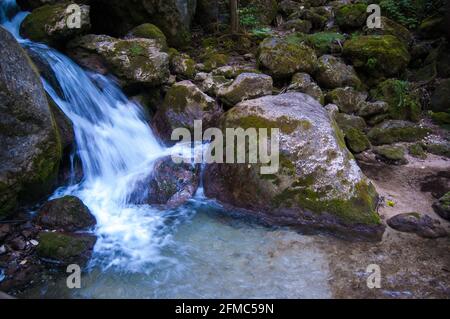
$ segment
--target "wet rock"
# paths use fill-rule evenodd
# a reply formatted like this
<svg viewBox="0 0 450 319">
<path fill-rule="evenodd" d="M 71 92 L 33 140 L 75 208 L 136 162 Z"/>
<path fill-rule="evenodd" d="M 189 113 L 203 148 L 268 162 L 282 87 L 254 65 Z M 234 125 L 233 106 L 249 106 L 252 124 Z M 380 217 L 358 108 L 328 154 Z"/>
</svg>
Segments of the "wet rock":
<svg viewBox="0 0 450 319">
<path fill-rule="evenodd" d="M 134 28 L 127 34 L 126 38 L 130 39 L 133 38 L 142 38 L 155 40 L 161 47 L 164 51 L 168 50 L 167 38 L 166 37 L 162 31 L 155 25 L 150 23 L 145 23 Z"/>
<path fill-rule="evenodd" d="M 348 66 L 339 59 L 333 56 L 329 55 L 325 55 L 320 57 L 318 61 L 318 65 L 317 80 L 321 87 L 331 89 L 348 86 L 352 87 L 359 88 L 362 84 L 352 66 Z"/>
<path fill-rule="evenodd" d="M 433 207 L 437 214 L 438 214 L 443 218 L 450 221 L 450 192 L 446 193 L 446 194 L 433 204 Z"/>
<path fill-rule="evenodd" d="M 324 94 L 318 84 L 314 82 L 310 75 L 306 73 L 296 73 L 293 77 L 291 83 L 288 88 L 288 92 L 298 92 L 307 94 L 314 98 L 322 104 L 324 104 L 325 100 Z"/>
<path fill-rule="evenodd" d="M 62 198 L 57 199 L 47 202 L 38 212 L 35 222 L 40 226 L 47 229 L 60 230 L 68 232 L 83 231 L 93 228 L 96 224 L 96 219 L 90 212 L 88 208 L 84 205 L 82 201 L 76 197 L 72 196 L 67 196 Z"/>
<path fill-rule="evenodd" d="M 229 106 L 233 106 L 240 102 L 245 100 L 252 99 L 272 94 L 273 86 L 273 81 L 271 77 L 267 75 L 263 74 L 247 73 L 242 73 L 237 77 L 231 85 L 227 86 L 222 86 L 218 91 L 218 96 L 225 105 Z"/>
<path fill-rule="evenodd" d="M 344 43 L 344 49 L 343 54 L 353 62 L 354 67 L 371 76 L 376 78 L 383 77 L 388 77 L 395 76 L 403 72 L 410 61 L 411 58 L 407 48 L 404 43 L 395 37 L 390 35 L 384 36 L 359 36 L 351 38 Z"/>
<path fill-rule="evenodd" d="M 162 106 L 158 110 L 154 119 L 154 124 L 161 138 L 168 142 L 170 141 L 172 131 L 177 128 L 187 128 L 193 133 L 195 120 L 202 120 L 203 130 L 215 124 L 216 120 L 221 116 L 222 110 L 214 99 L 205 94 L 195 85 L 189 81 L 183 81 L 177 83 L 171 87 L 167 93 Z"/>
<path fill-rule="evenodd" d="M 426 238 L 434 239 L 435 238 L 445 237 L 448 235 L 445 229 L 441 225 L 439 221 L 433 219 L 427 215 L 422 214 L 413 212 L 414 213 L 409 213 L 397 215 L 388 220 L 387 224 L 392 228 L 399 231 L 409 233 L 414 233 L 421 237 Z"/>
<path fill-rule="evenodd" d="M 386 121 L 376 126 L 369 131 L 368 136 L 372 143 L 376 145 L 389 144 L 400 142 L 415 142 L 420 140 L 427 136 L 430 130 L 421 127 L 411 122 L 395 120 L 389 120 L 391 121 Z"/>
<path fill-rule="evenodd" d="M 385 145 L 386 146 L 381 146 L 374 148 L 374 152 L 377 156 L 377 159 L 393 165 L 405 165 L 409 163 L 405 157 L 405 151 L 403 147 L 399 146 L 395 146 Z"/>
<path fill-rule="evenodd" d="M 0 67 L 0 127 L 0 139 L 2 143 L 0 150 L 0 220 L 12 213 L 19 203 L 37 200 L 51 192 L 56 178 L 61 156 L 61 146 L 58 139 L 57 131 L 40 78 L 27 55 L 9 32 L 0 27 Z"/>
<path fill-rule="evenodd" d="M 31 14 L 26 17 L 21 26 L 20 31 L 22 36 L 36 42 L 43 42 L 52 46 L 60 45 L 70 39 L 88 32 L 91 28 L 90 17 L 90 7 L 86 5 L 80 5 L 81 13 L 81 27 L 71 28 L 69 27 L 67 22 L 70 16 L 73 12 L 67 10 L 70 3 L 68 2 L 51 5 L 46 5 L 33 10 Z"/>
<path fill-rule="evenodd" d="M 157 41 L 150 39 L 137 38 L 131 39 L 118 39 L 103 35 L 86 35 L 69 43 L 70 55 L 83 66 L 90 68 L 92 66 L 88 64 L 91 55 L 100 57 L 106 67 L 113 73 L 128 85 L 137 84 L 142 84 L 150 86 L 158 86 L 167 82 L 169 78 L 169 57 L 167 53 L 162 52 L 162 48 Z"/>
<path fill-rule="evenodd" d="M 347 30 L 358 29 L 365 25 L 367 18 L 367 4 L 361 3 L 353 4 L 344 5 L 338 8 L 336 12 L 335 20 L 337 25 L 343 30 Z"/>
<path fill-rule="evenodd" d="M 366 101 L 368 94 L 364 92 L 357 91 L 351 87 L 346 87 L 344 88 L 337 88 L 330 92 L 326 96 L 326 102 L 329 103 L 336 104 L 339 108 L 341 112 L 350 114 L 358 112 L 362 103 Z"/>
<path fill-rule="evenodd" d="M 147 202 L 150 204 L 154 204 L 165 205 L 171 208 L 173 208 L 181 205 L 194 196 L 199 186 L 199 166 L 197 165 L 183 163 L 181 164 L 176 164 L 170 156 L 161 159 L 156 162 L 153 173 L 148 184 L 149 193 Z"/>
<path fill-rule="evenodd" d="M 447 79 L 441 82 L 441 83 L 436 89 L 433 94 L 431 98 L 431 109 L 435 112 L 446 112 L 450 111 L 450 79 Z"/>
<path fill-rule="evenodd" d="M 313 49 L 301 43 L 296 43 L 285 38 L 266 38 L 260 45 L 257 58 L 260 68 L 266 71 L 275 78 L 287 78 L 298 72 L 304 72 L 310 74 L 314 74 L 318 65 L 317 57 Z"/>
<path fill-rule="evenodd" d="M 269 96 L 240 103 L 221 117 L 221 127 L 234 128 L 280 128 L 280 168 L 265 175 L 261 173 L 262 164 L 215 164 L 207 165 L 204 178 L 205 194 L 224 203 L 253 212 L 271 223 L 299 227 L 305 229 L 325 230 L 335 233 L 375 240 L 379 240 L 383 232 L 383 226 L 375 210 L 377 195 L 374 188 L 363 175 L 347 148 L 341 132 L 330 118 L 326 110 L 313 97 L 300 93 L 288 93 L 275 96 Z"/>
<path fill-rule="evenodd" d="M 39 244 L 37 247 L 37 253 L 40 258 L 63 265 L 76 263 L 81 266 L 85 265 L 92 253 L 92 251 L 96 241 L 96 237 L 91 235 L 82 235 L 68 234 L 56 232 L 40 232 L 38 239 Z"/>
<path fill-rule="evenodd" d="M 421 104 L 418 95 L 412 91 L 408 82 L 393 79 L 389 79 L 381 83 L 371 92 L 371 96 L 375 99 L 384 101 L 388 103 L 389 107 L 388 111 L 391 118 L 397 120 L 408 120 L 418 122 L 421 116 Z"/>
</svg>

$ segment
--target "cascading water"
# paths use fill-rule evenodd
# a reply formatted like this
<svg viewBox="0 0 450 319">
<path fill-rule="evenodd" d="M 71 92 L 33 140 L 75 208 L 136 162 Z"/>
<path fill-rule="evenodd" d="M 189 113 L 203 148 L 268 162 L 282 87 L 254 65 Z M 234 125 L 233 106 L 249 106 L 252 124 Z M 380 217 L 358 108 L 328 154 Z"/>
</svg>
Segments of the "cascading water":
<svg viewBox="0 0 450 319">
<path fill-rule="evenodd" d="M 67 290 L 66 278 L 49 283 L 28 292 L 24 297 L 130 298 L 243 298 L 269 298 L 330 297 L 327 281 L 327 264 L 322 253 L 315 248 L 313 238 L 282 230 L 271 230 L 252 223 L 229 217 L 218 205 L 203 198 L 201 188 L 195 199 L 174 211 L 165 211 L 146 205 L 134 205 L 130 199 L 136 188 L 151 171 L 154 159 L 171 154 L 173 150 L 164 148 L 158 143 L 146 121 L 140 106 L 129 100 L 110 78 L 85 71 L 64 55 L 44 45 L 20 38 L 19 26 L 28 13 L 20 12 L 14 0 L 0 0 L 0 23 L 11 32 L 24 47 L 51 68 L 57 83 L 44 81 L 45 89 L 72 122 L 76 137 L 77 153 L 83 165 L 84 177 L 82 183 L 59 189 L 53 197 L 58 197 L 70 194 L 79 197 L 90 209 L 97 219 L 96 234 L 98 238 L 91 264 L 91 271 L 83 275 L 81 290 Z M 182 146 L 176 149 L 177 153 L 191 152 Z M 297 247 L 289 249 L 278 249 L 287 246 Z"/>
</svg>

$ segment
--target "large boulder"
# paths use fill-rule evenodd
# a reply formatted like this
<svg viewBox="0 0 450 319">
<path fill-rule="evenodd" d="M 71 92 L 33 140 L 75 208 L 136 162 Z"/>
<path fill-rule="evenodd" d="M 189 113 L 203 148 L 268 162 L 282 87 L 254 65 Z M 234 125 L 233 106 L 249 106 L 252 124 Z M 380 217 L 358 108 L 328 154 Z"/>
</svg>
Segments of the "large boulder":
<svg viewBox="0 0 450 319">
<path fill-rule="evenodd" d="M 91 0 L 93 29 L 98 33 L 105 34 L 110 34 L 114 36 L 123 36 L 131 29 L 141 24 L 151 22 L 160 28 L 166 36 L 170 46 L 179 47 L 190 43 L 190 24 L 195 13 L 197 0 L 136 0 L 132 1 L 114 0 Z"/>
<path fill-rule="evenodd" d="M 336 88 L 349 86 L 359 88 L 362 84 L 355 71 L 353 67 L 345 64 L 339 59 L 331 55 L 324 55 L 319 58 L 318 63 L 318 69 L 316 78 L 321 87 L 328 89 L 332 89 Z"/>
<path fill-rule="evenodd" d="M 51 190 L 57 174 L 61 155 L 61 147 L 55 123 L 39 76 L 27 55 L 10 33 L 0 26 L 0 89 L 0 139 L 1 143 L 0 152 L 0 220 L 14 211 L 20 200 L 35 200 L 47 195 Z"/>
<path fill-rule="evenodd" d="M 204 176 L 205 194 L 222 202 L 251 212 L 274 224 L 294 226 L 309 230 L 318 229 L 345 235 L 380 240 L 384 228 L 376 211 L 377 194 L 373 186 L 364 176 L 347 148 L 343 137 L 335 122 L 331 120 L 326 109 L 310 96 L 300 93 L 288 93 L 275 96 L 269 96 L 242 102 L 223 115 L 220 124 L 222 128 L 267 129 L 280 128 L 279 169 L 271 174 L 262 174 L 261 168 L 265 165 L 260 162 L 256 164 L 222 164 L 218 163 L 207 165 Z"/>
<path fill-rule="evenodd" d="M 56 230 L 60 230 L 68 232 L 83 231 L 90 229 L 96 225 L 96 219 L 90 212 L 88 208 L 84 205 L 82 201 L 76 197 L 72 196 L 67 196 L 65 197 L 49 201 L 39 210 L 35 220 L 37 224 L 47 229 Z"/>
<path fill-rule="evenodd" d="M 366 33 L 369 35 L 391 35 L 396 37 L 400 40 L 406 45 L 409 46 L 413 41 L 413 37 L 410 31 L 405 27 L 386 17 L 382 16 L 381 19 L 381 28 L 365 28 Z"/>
<path fill-rule="evenodd" d="M 394 120 L 385 121 L 371 129 L 368 133 L 368 136 L 372 143 L 376 145 L 390 144 L 400 142 L 415 142 L 420 140 L 427 136 L 429 132 L 429 130 L 411 122 L 406 121 Z"/>
<path fill-rule="evenodd" d="M 317 57 L 315 51 L 309 47 L 301 43 L 297 43 L 285 38 L 266 38 L 260 45 L 258 52 L 258 62 L 260 67 L 274 77 L 283 79 L 291 77 L 294 73 L 301 72 L 312 74 L 316 71 L 318 64 Z"/>
<path fill-rule="evenodd" d="M 68 46 L 70 55 L 80 64 L 85 67 L 97 69 L 98 65 L 92 66 L 91 61 L 96 60 L 101 64 L 101 69 L 107 68 L 127 85 L 140 84 L 150 86 L 158 86 L 167 82 L 170 74 L 169 69 L 169 55 L 161 50 L 163 49 L 159 41 L 152 39 L 137 38 L 127 39 L 117 39 L 109 36 L 101 35 L 86 35 L 70 42 Z"/>
<path fill-rule="evenodd" d="M 162 106 L 157 110 L 153 122 L 157 132 L 162 139 L 169 142 L 174 129 L 179 128 L 187 128 L 194 133 L 194 120 L 202 120 L 203 130 L 215 124 L 222 113 L 222 110 L 214 99 L 202 92 L 196 85 L 189 81 L 183 81 L 177 83 L 170 88 L 166 95 Z"/>
<path fill-rule="evenodd" d="M 218 92 L 218 96 L 225 105 L 229 106 L 233 106 L 240 102 L 244 100 L 252 99 L 267 95 L 271 95 L 273 88 L 273 81 L 271 77 L 267 75 L 263 74 L 247 73 L 242 73 L 235 79 L 231 85 L 220 88 Z"/>
<path fill-rule="evenodd" d="M 69 27 L 68 22 L 70 17 L 73 12 L 67 10 L 69 5 L 74 3 L 72 2 L 64 2 L 52 5 L 46 5 L 33 10 L 31 14 L 26 17 L 21 26 L 20 31 L 21 35 L 36 42 L 43 42 L 52 46 L 55 46 L 63 44 L 70 39 L 88 32 L 91 28 L 90 17 L 90 7 L 87 5 L 80 5 L 81 12 L 80 27 L 73 28 Z"/>
<path fill-rule="evenodd" d="M 366 23 L 367 15 L 367 4 L 361 3 L 353 4 L 344 5 L 338 8 L 336 12 L 335 19 L 337 25 L 343 30 L 347 30 L 358 29 L 362 27 Z"/>
<path fill-rule="evenodd" d="M 344 44 L 344 55 L 351 60 L 356 68 L 374 77 L 389 77 L 398 75 L 404 71 L 411 59 L 407 46 L 400 40 L 394 36 L 390 35 L 380 36 L 374 35 L 372 36 L 357 36 L 347 40 Z"/>
<path fill-rule="evenodd" d="M 134 28 L 127 34 L 126 38 L 143 38 L 156 40 L 161 46 L 163 50 L 168 50 L 167 39 L 163 32 L 156 26 L 150 23 L 145 23 Z"/>
</svg>

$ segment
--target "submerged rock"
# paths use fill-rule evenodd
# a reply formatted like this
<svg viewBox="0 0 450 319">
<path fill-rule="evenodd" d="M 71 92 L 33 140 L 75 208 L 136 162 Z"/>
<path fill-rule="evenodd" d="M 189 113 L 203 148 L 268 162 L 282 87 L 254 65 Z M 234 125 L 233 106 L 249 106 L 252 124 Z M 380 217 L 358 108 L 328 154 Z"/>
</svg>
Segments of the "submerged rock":
<svg viewBox="0 0 450 319">
<path fill-rule="evenodd" d="M 62 151 L 57 129 L 39 76 L 27 55 L 11 34 L 0 26 L 0 138 L 1 142 L 0 153 L 0 219 L 10 215 L 21 201 L 32 201 L 40 199 L 51 191 L 57 176 Z"/>
<path fill-rule="evenodd" d="M 85 265 L 92 253 L 93 248 L 96 242 L 96 237 L 91 235 L 82 235 L 68 234 L 56 232 L 41 232 L 38 237 L 37 253 L 39 257 L 49 261 L 64 265 L 71 264 L 77 264 L 81 266 Z"/>
<path fill-rule="evenodd" d="M 262 164 L 211 164 L 206 167 L 204 179 L 205 194 L 227 204 L 253 212 L 269 222 L 280 225 L 287 225 L 309 229 L 330 231 L 338 234 L 376 240 L 380 239 L 384 228 L 378 215 L 375 211 L 377 196 L 375 189 L 364 176 L 347 148 L 341 132 L 326 110 L 313 97 L 300 93 L 287 93 L 276 96 L 269 96 L 242 102 L 223 115 L 221 122 L 222 128 L 280 128 L 280 136 L 279 169 L 271 174 L 261 174 Z"/>
<path fill-rule="evenodd" d="M 449 221 L 450 221 L 450 192 L 448 192 L 441 198 L 433 204 L 433 207 L 436 212 L 437 213 L 443 218 Z"/>
<path fill-rule="evenodd" d="M 252 99 L 272 94 L 273 86 L 273 81 L 271 77 L 267 75 L 263 74 L 247 73 L 242 73 L 235 79 L 231 85 L 227 86 L 222 86 L 218 91 L 218 96 L 225 105 L 229 106 L 233 106 L 240 102 L 244 100 Z"/>
<path fill-rule="evenodd" d="M 433 219 L 427 215 L 422 214 L 413 212 L 414 213 L 409 213 L 397 215 L 388 220 L 387 224 L 392 228 L 399 231 L 409 233 L 414 233 L 421 237 L 434 239 L 435 238 L 445 237 L 448 235 L 445 229 L 441 225 L 439 221 Z"/>
<path fill-rule="evenodd" d="M 39 211 L 36 217 L 36 223 L 45 228 L 55 230 L 60 230 L 68 232 L 83 231 L 90 229 L 96 225 L 96 219 L 90 212 L 88 208 L 84 205 L 82 201 L 76 197 L 72 196 L 68 196 L 57 199 L 47 202 Z"/>
<path fill-rule="evenodd" d="M 81 12 L 80 27 L 70 28 L 67 22 L 73 12 L 67 10 L 70 3 L 67 2 L 50 5 L 46 5 L 33 10 L 31 14 L 26 17 L 21 26 L 20 31 L 22 36 L 36 42 L 43 42 L 52 46 L 59 45 L 70 39 L 88 32 L 91 28 L 90 17 L 90 7 L 86 5 L 80 5 Z"/>
<path fill-rule="evenodd" d="M 189 81 L 183 81 L 177 83 L 171 87 L 167 93 L 162 106 L 158 109 L 153 122 L 158 133 L 165 141 L 169 142 L 174 129 L 179 128 L 187 128 L 193 133 L 195 120 L 202 120 L 203 129 L 213 125 L 222 113 L 222 110 L 214 99 L 202 92 L 196 85 Z"/>
<path fill-rule="evenodd" d="M 100 57 L 108 69 L 127 84 L 142 84 L 152 86 L 158 86 L 167 82 L 170 74 L 169 69 L 169 58 L 168 54 L 162 51 L 162 47 L 156 40 L 140 38 L 126 39 L 117 39 L 109 36 L 101 35 L 86 35 L 69 43 L 70 54 L 77 62 L 86 67 L 92 67 L 88 62 L 92 60 L 91 55 Z"/>
<path fill-rule="evenodd" d="M 275 78 L 287 78 L 298 72 L 304 72 L 310 74 L 314 74 L 318 65 L 317 57 L 313 49 L 303 44 L 295 42 L 285 38 L 266 38 L 260 45 L 257 58 L 261 68 L 265 70 Z"/>
</svg>

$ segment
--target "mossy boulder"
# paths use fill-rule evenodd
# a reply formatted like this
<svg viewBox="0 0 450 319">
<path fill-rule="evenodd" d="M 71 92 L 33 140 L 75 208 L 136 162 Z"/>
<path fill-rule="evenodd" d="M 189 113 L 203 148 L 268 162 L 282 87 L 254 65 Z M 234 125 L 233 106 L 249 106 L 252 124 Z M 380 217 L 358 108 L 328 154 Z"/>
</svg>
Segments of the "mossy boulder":
<svg viewBox="0 0 450 319">
<path fill-rule="evenodd" d="M 414 157 L 420 159 L 426 159 L 427 157 L 424 147 L 421 143 L 416 143 L 409 146 L 408 149 L 409 154 Z"/>
<path fill-rule="evenodd" d="M 68 20 L 72 12 L 67 12 L 67 8 L 72 2 L 67 2 L 50 5 L 46 5 L 33 10 L 31 14 L 26 17 L 21 26 L 20 31 L 22 36 L 36 42 L 42 42 L 52 46 L 55 46 L 63 44 L 70 39 L 88 32 L 91 28 L 90 17 L 90 7 L 86 5 L 80 5 L 81 11 L 80 28 L 70 28 L 67 23 Z"/>
<path fill-rule="evenodd" d="M 196 73 L 196 69 L 195 67 L 196 63 L 189 55 L 185 54 L 181 54 L 173 54 L 170 58 L 170 66 L 171 72 L 181 79 L 194 79 Z"/>
<path fill-rule="evenodd" d="M 228 55 L 221 53 L 215 52 L 211 52 L 213 53 L 208 53 L 204 58 L 204 70 L 202 71 L 209 72 L 210 72 L 217 68 L 224 66 L 228 63 L 230 58 Z"/>
<path fill-rule="evenodd" d="M 338 106 L 340 111 L 348 114 L 357 113 L 360 108 L 362 103 L 366 101 L 368 95 L 367 93 L 358 91 L 351 87 L 347 87 L 343 88 L 338 88 L 331 91 L 326 95 L 326 102 L 329 103 L 334 104 Z"/>
<path fill-rule="evenodd" d="M 83 66 L 90 67 L 90 65 L 85 63 L 92 56 L 100 57 L 102 61 L 111 72 L 122 80 L 126 85 L 140 84 L 150 86 L 158 86 L 167 82 L 170 74 L 169 69 L 169 55 L 162 51 L 162 46 L 158 41 L 151 39 L 138 38 L 128 39 L 117 39 L 109 36 L 101 35 L 87 35 L 69 42 L 70 55 Z"/>
<path fill-rule="evenodd" d="M 41 208 L 37 214 L 35 221 L 38 225 L 47 229 L 56 230 L 60 230 L 68 232 L 83 231 L 88 230 L 96 225 L 96 219 L 90 212 L 88 208 L 84 205 L 82 201 L 76 197 L 72 196 L 65 196 L 65 197 L 49 201 Z"/>
<path fill-rule="evenodd" d="M 358 111 L 358 115 L 365 118 L 372 118 L 372 117 L 381 115 L 387 113 L 389 110 L 389 104 L 383 101 L 377 101 L 373 102 L 365 101 L 367 102 L 362 102 Z"/>
<path fill-rule="evenodd" d="M 313 80 L 309 74 L 305 73 L 296 73 L 292 78 L 292 80 L 288 88 L 288 92 L 298 92 L 307 94 L 314 98 L 318 101 L 323 105 L 325 101 L 325 97 L 323 92 L 317 83 Z"/>
<path fill-rule="evenodd" d="M 450 192 L 448 192 L 441 198 L 433 204 L 433 207 L 436 212 L 437 213 L 443 218 L 449 221 L 450 221 Z"/>
<path fill-rule="evenodd" d="M 12 214 L 18 205 L 27 202 L 34 202 L 49 194 L 53 189 L 61 158 L 62 148 L 55 121 L 51 112 L 40 77 L 28 56 L 11 34 L 0 26 L 0 92 L 0 138 L 1 142 L 0 155 L 0 220 Z"/>
<path fill-rule="evenodd" d="M 450 142 L 446 141 L 448 142 L 428 142 L 424 145 L 427 152 L 428 152 L 435 155 L 450 158 Z"/>
<path fill-rule="evenodd" d="M 365 24 L 368 16 L 367 12 L 367 4 L 361 3 L 353 4 L 344 5 L 338 8 L 336 12 L 335 19 L 337 25 L 343 30 L 349 30 L 362 28 Z"/>
<path fill-rule="evenodd" d="M 381 29 L 377 28 L 365 28 L 366 34 L 371 35 L 391 35 L 396 37 L 400 40 L 408 47 L 413 41 L 413 37 L 410 31 L 405 27 L 390 19 L 386 17 L 382 16 L 381 19 Z"/>
<path fill-rule="evenodd" d="M 416 122 L 420 120 L 421 114 L 421 104 L 418 95 L 412 91 L 408 82 L 395 79 L 390 79 L 381 83 L 371 92 L 371 96 L 375 99 L 384 101 L 388 103 L 389 107 L 388 111 L 392 119 L 401 120 L 408 120 Z"/>
<path fill-rule="evenodd" d="M 377 159 L 394 165 L 406 165 L 408 162 L 405 156 L 405 150 L 403 147 L 399 146 L 388 145 L 384 145 L 384 146 L 375 147 L 374 149 L 374 153 L 376 154 Z"/>
<path fill-rule="evenodd" d="M 168 91 L 166 95 L 162 106 L 156 112 L 153 122 L 158 133 L 163 140 L 170 143 L 171 136 L 174 129 L 179 128 L 188 128 L 193 134 L 194 130 L 194 120 L 202 120 L 203 129 L 213 126 L 222 113 L 222 110 L 214 99 L 202 92 L 196 85 L 189 81 L 182 81 L 173 85 Z"/>
<path fill-rule="evenodd" d="M 342 45 L 345 41 L 345 37 L 342 33 L 330 32 L 324 31 L 326 32 L 318 32 L 304 36 L 305 41 L 310 47 L 314 48 L 317 54 L 320 55 L 335 53 L 340 53 L 342 50 Z"/>
<path fill-rule="evenodd" d="M 204 177 L 205 194 L 222 202 L 254 213 L 269 222 L 279 225 L 287 225 L 310 230 L 322 230 L 345 236 L 376 240 L 380 239 L 384 228 L 376 211 L 377 195 L 375 189 L 364 176 L 346 146 L 342 133 L 323 107 L 313 97 L 300 93 L 288 93 L 275 96 L 268 96 L 240 103 L 222 116 L 220 123 L 221 128 L 270 129 L 279 128 L 279 167 L 268 171 L 261 170 L 265 165 L 259 161 L 254 164 L 211 164 L 206 167 Z"/>
<path fill-rule="evenodd" d="M 371 145 L 369 140 L 365 134 L 364 133 L 364 132 L 356 128 L 349 128 L 344 132 L 347 145 L 350 151 L 355 154 L 358 154 L 370 149 Z"/>
<path fill-rule="evenodd" d="M 218 92 L 218 96 L 223 103 L 228 106 L 233 106 L 245 100 L 252 99 L 272 94 L 273 86 L 273 81 L 271 77 L 267 75 L 263 74 L 249 73 L 242 73 L 228 86 L 224 86 L 220 88 Z"/>
<path fill-rule="evenodd" d="M 437 112 L 449 112 L 450 110 L 450 79 L 446 79 L 441 82 L 432 95 L 431 100 L 431 107 L 432 111 Z"/>
<path fill-rule="evenodd" d="M 160 44 L 164 51 L 168 49 L 167 39 L 163 32 L 155 25 L 150 23 L 145 23 L 134 28 L 128 33 L 127 38 L 143 38 L 156 40 Z"/>
<path fill-rule="evenodd" d="M 409 63 L 411 58 L 408 49 L 404 43 L 394 36 L 390 35 L 379 36 L 375 35 L 371 36 L 356 36 L 348 40 L 344 44 L 344 48 L 343 52 L 344 56 L 351 60 L 353 64 L 358 70 L 376 78 L 383 77 L 388 77 L 395 76 L 402 73 Z"/>
<path fill-rule="evenodd" d="M 397 215 L 389 219 L 387 223 L 390 227 L 398 231 L 408 233 L 414 233 L 421 237 L 426 238 L 432 239 L 444 237 L 448 235 L 445 229 L 438 220 L 434 219 L 427 215 L 415 212 L 410 213 L 406 213 Z"/>
<path fill-rule="evenodd" d="M 349 86 L 353 87 L 358 88 L 362 86 L 361 82 L 352 66 L 347 65 L 341 60 L 331 55 L 322 55 L 318 60 L 317 80 L 320 86 L 327 89 L 332 89 Z"/>
<path fill-rule="evenodd" d="M 400 142 L 416 142 L 422 139 L 428 135 L 429 130 L 411 122 L 406 121 L 394 120 L 390 120 L 382 123 L 378 125 L 373 128 L 368 132 L 368 136 L 370 140 L 374 145 L 378 145 L 389 144 Z"/>
<path fill-rule="evenodd" d="M 85 265 L 92 253 L 93 248 L 96 242 L 96 237 L 91 235 L 78 235 L 55 232 L 41 232 L 38 237 L 37 255 L 41 258 L 64 265 L 75 263 L 81 265 Z"/>
<path fill-rule="evenodd" d="M 297 72 L 304 72 L 310 74 L 314 74 L 318 66 L 317 57 L 313 49 L 303 44 L 296 41 L 296 39 L 284 38 L 267 38 L 260 44 L 257 58 L 259 66 L 262 70 L 266 71 L 275 78 L 280 79 L 285 79 L 290 77 Z"/>
<path fill-rule="evenodd" d="M 234 80 L 229 79 L 222 75 L 214 75 L 211 73 L 197 73 L 195 78 L 195 82 L 199 84 L 198 85 L 201 91 L 202 91 L 208 95 L 213 96 L 217 96 L 219 91 L 222 87 L 231 85 Z"/>
<path fill-rule="evenodd" d="M 338 125 L 344 132 L 352 128 L 357 129 L 363 131 L 367 129 L 367 125 L 364 119 L 363 118 L 358 116 L 350 115 L 343 113 L 338 113 L 335 115 L 335 119 Z"/>
</svg>

